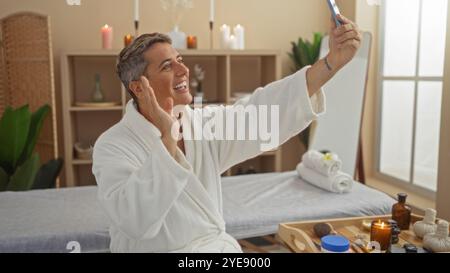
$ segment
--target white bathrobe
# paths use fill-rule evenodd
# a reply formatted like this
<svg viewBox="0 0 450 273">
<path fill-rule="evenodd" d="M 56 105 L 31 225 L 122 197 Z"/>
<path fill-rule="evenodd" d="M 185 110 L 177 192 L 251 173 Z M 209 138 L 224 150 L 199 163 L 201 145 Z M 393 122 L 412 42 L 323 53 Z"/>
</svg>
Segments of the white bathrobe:
<svg viewBox="0 0 450 273">
<path fill-rule="evenodd" d="M 93 173 L 99 186 L 98 195 L 100 201 L 111 221 L 110 231 L 112 252 L 241 252 L 241 248 L 235 239 L 226 233 L 222 210 L 221 174 L 234 165 L 256 156 L 262 153 L 260 141 L 191 140 L 185 142 L 186 156 L 177 148 L 176 160 L 169 154 L 162 142 L 160 131 L 143 117 L 136 109 L 134 102 L 129 102 L 126 108 L 126 112 L 122 120 L 103 134 L 95 144 L 93 159 Z M 322 90 L 310 99 L 306 88 L 306 68 L 295 74 L 256 90 L 253 95 L 237 103 L 243 105 L 280 105 L 280 142 L 283 143 L 297 134 L 309 125 L 311 121 L 324 111 L 324 96 Z M 185 109 L 186 115 L 182 122 L 183 128 L 191 124 L 185 120 L 194 119 L 194 123 L 201 122 L 201 117 L 197 118 L 200 109 L 191 110 L 187 105 Z M 225 107 L 206 107 L 203 111 L 225 111 Z"/>
</svg>

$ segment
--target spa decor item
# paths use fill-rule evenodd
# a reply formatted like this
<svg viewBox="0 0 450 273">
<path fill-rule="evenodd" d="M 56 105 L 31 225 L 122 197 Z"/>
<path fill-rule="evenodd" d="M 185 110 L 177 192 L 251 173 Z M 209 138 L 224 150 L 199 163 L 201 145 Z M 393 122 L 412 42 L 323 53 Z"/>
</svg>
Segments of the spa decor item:
<svg viewBox="0 0 450 273">
<path fill-rule="evenodd" d="M 210 49 L 212 50 L 214 48 L 213 41 L 214 25 L 215 17 L 215 0 L 210 0 L 210 16 L 209 21 L 210 39 Z"/>
<path fill-rule="evenodd" d="M 236 49 L 240 50 L 244 50 L 245 48 L 245 31 L 244 27 L 239 24 L 235 26 L 233 30 L 234 35 L 236 38 L 237 47 Z"/>
<path fill-rule="evenodd" d="M 190 49 L 197 49 L 197 37 L 195 36 L 188 36 L 187 39 L 187 48 Z"/>
<path fill-rule="evenodd" d="M 195 97 L 199 97 L 197 98 L 203 97 L 203 86 L 202 84 L 205 78 L 205 70 L 198 64 L 197 63 L 194 67 L 193 79 L 191 81 L 191 86 L 195 91 Z"/>
<path fill-rule="evenodd" d="M 401 231 L 400 236 L 400 229 L 396 228 L 390 214 L 384 215 L 343 218 L 325 219 L 313 221 L 309 220 L 283 223 L 279 224 L 278 235 L 281 240 L 288 245 L 293 252 L 300 253 L 320 253 L 320 244 L 321 236 L 325 234 L 330 230 L 328 225 L 332 225 L 332 228 L 338 235 L 345 236 L 350 242 L 352 253 L 384 253 L 384 249 L 388 253 L 408 253 L 412 252 L 425 253 L 432 249 L 425 249 L 424 241 L 417 238 L 412 230 Z M 412 214 L 410 219 L 413 223 L 424 220 L 423 216 Z M 442 223 L 442 238 L 448 238 L 448 233 L 444 234 L 445 228 L 448 232 L 448 225 L 444 227 L 445 223 Z M 372 230 L 367 230 L 362 223 L 370 222 L 374 224 Z M 323 227 L 326 232 L 317 232 L 318 227 Z M 398 235 L 398 243 L 394 237 Z M 424 237 L 430 236 L 430 233 Z M 389 237 L 393 238 L 389 241 Z M 386 248 L 389 244 L 391 246 Z M 440 232 L 436 231 L 436 234 Z"/>
<path fill-rule="evenodd" d="M 139 19 L 140 21 L 139 12 L 140 14 L 139 0 L 134 0 L 134 21 L 135 37 L 138 37 L 139 35 Z"/>
<path fill-rule="evenodd" d="M 350 243 L 348 239 L 342 236 L 334 235 L 329 235 L 322 238 L 321 239 L 321 249 L 322 253 L 348 253 L 350 249 Z"/>
<path fill-rule="evenodd" d="M 313 226 L 313 228 L 314 232 L 317 237 L 321 238 L 328 235 L 334 235 L 338 234 L 334 230 L 332 225 L 328 223 L 319 223 Z"/>
<path fill-rule="evenodd" d="M 399 236 L 401 232 L 400 228 L 398 226 L 397 222 L 394 220 L 388 220 L 388 221 L 391 226 L 392 231 L 391 238 L 391 244 L 397 244 L 399 241 Z"/>
<path fill-rule="evenodd" d="M 134 39 L 134 36 L 133 36 L 129 34 L 128 34 L 124 36 L 124 47 L 126 47 L 132 43 Z"/>
<path fill-rule="evenodd" d="M 398 227 L 402 230 L 407 230 L 410 228 L 411 218 L 411 209 L 410 207 L 406 205 L 406 202 L 407 194 L 403 193 L 399 193 L 398 196 L 398 203 L 394 204 L 392 208 L 392 219 L 398 222 Z"/>
<path fill-rule="evenodd" d="M 161 0 L 162 9 L 171 13 L 171 17 L 173 28 L 168 34 L 172 40 L 174 48 L 179 49 L 186 49 L 187 45 L 186 38 L 186 34 L 179 29 L 179 27 L 182 18 L 185 11 L 193 7 L 193 0 Z"/>
<path fill-rule="evenodd" d="M 92 102 L 104 102 L 104 95 L 101 87 L 100 76 L 99 74 L 95 74 L 95 87 L 92 93 Z"/>
<path fill-rule="evenodd" d="M 439 222 L 435 233 L 432 233 L 426 234 L 423 240 L 424 247 L 434 252 L 450 252 L 450 247 L 449 228 L 449 224 L 447 221 L 441 220 Z"/>
<path fill-rule="evenodd" d="M 231 34 L 230 26 L 229 26 L 225 24 L 220 27 L 220 45 L 221 49 L 228 49 L 229 42 L 229 38 Z"/>
<path fill-rule="evenodd" d="M 89 145 L 85 143 L 78 142 L 74 144 L 75 155 L 77 159 L 86 160 L 90 160 L 92 159 L 93 149 L 92 145 Z"/>
<path fill-rule="evenodd" d="M 314 35 L 312 43 L 308 40 L 301 38 L 299 38 L 297 42 L 291 41 L 292 50 L 288 54 L 294 65 L 291 69 L 293 73 L 294 73 L 306 66 L 314 64 L 318 59 L 320 55 L 320 51 L 321 43 L 323 38 L 323 34 L 316 32 Z M 299 135 L 300 140 L 306 150 L 310 149 L 309 148 L 310 140 L 310 130 L 311 126 L 302 131 Z"/>
<path fill-rule="evenodd" d="M 372 222 L 372 223 L 370 235 L 370 241 L 373 242 L 378 242 L 380 245 L 380 250 L 385 251 L 388 249 L 391 244 L 392 228 L 391 224 L 387 221 L 380 220 L 376 220 Z"/>
<path fill-rule="evenodd" d="M 231 33 L 231 31 L 230 26 L 229 26 L 225 24 L 221 26 L 220 31 L 220 37 L 221 49 L 234 50 L 244 50 L 245 48 L 245 32 L 244 27 L 239 24 L 233 28 L 233 33 Z"/>
<path fill-rule="evenodd" d="M 111 27 L 106 24 L 101 28 L 102 40 L 102 49 L 104 49 L 108 50 L 112 49 L 113 33 L 113 28 Z"/>
<path fill-rule="evenodd" d="M 44 105 L 31 114 L 28 104 L 19 108 L 15 109 L 7 107 L 0 121 L 0 191 L 24 191 L 39 188 L 45 188 L 54 187 L 61 168 L 62 160 L 51 160 L 46 164 L 41 166 L 39 153 L 34 150 L 45 119 L 51 110 L 49 105 Z"/>
<path fill-rule="evenodd" d="M 425 210 L 425 216 L 423 221 L 418 221 L 414 223 L 413 228 L 414 232 L 417 237 L 422 238 L 427 234 L 431 233 L 435 233 L 437 228 L 436 221 L 436 210 L 429 208 Z"/>
</svg>

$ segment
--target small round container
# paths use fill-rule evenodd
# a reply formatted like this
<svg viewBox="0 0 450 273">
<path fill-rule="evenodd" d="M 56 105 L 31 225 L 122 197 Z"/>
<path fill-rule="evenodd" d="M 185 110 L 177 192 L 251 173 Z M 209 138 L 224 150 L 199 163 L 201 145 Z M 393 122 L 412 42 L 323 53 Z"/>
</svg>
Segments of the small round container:
<svg viewBox="0 0 450 273">
<path fill-rule="evenodd" d="M 333 235 L 329 235 L 324 237 L 321 239 L 321 248 L 323 253 L 349 253 L 350 245 L 350 244 L 349 240 L 344 237 L 340 236 Z"/>
</svg>

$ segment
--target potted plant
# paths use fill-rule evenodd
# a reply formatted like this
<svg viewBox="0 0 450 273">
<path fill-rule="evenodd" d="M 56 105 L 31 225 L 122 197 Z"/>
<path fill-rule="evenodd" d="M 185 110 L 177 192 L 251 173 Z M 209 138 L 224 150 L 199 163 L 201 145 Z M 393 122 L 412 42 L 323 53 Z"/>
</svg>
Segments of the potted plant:
<svg viewBox="0 0 450 273">
<path fill-rule="evenodd" d="M 0 191 L 21 191 L 54 187 L 56 179 L 62 167 L 62 159 L 52 160 L 41 167 L 39 156 L 34 150 L 40 132 L 45 118 L 50 110 L 48 105 L 43 106 L 33 113 L 30 112 L 28 105 L 15 109 L 8 107 L 0 120 Z"/>
<path fill-rule="evenodd" d="M 287 53 L 292 61 L 293 61 L 294 65 L 292 69 L 293 73 L 294 73 L 306 66 L 314 64 L 318 59 L 320 55 L 320 49 L 323 36 L 321 33 L 314 33 L 314 37 L 313 42 L 299 38 L 297 43 L 295 42 L 291 42 L 292 48 L 291 52 Z M 309 147 L 310 135 L 310 126 L 300 133 L 299 136 L 301 142 L 304 146 L 307 151 Z"/>
</svg>

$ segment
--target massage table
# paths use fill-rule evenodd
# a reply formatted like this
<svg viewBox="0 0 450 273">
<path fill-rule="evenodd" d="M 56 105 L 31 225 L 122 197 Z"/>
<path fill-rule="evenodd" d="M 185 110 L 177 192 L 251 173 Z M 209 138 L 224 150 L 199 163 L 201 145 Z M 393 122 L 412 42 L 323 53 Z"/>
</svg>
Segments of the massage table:
<svg viewBox="0 0 450 273">
<path fill-rule="evenodd" d="M 351 192 L 346 194 L 337 194 L 325 191 L 301 180 L 295 172 L 260 174 L 222 178 L 224 216 L 227 232 L 237 239 L 249 238 L 273 234 L 277 232 L 279 223 L 295 221 L 389 214 L 395 200 L 385 194 L 356 182 Z M 108 231 L 109 222 L 97 199 L 97 186 L 40 190 L 25 192 L 0 192 L 0 252 L 70 252 L 69 242 L 78 242 L 82 252 L 109 252 L 110 237 Z"/>
</svg>

